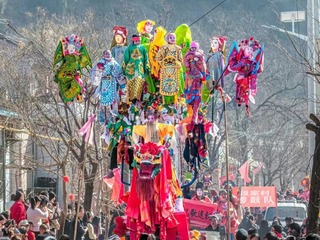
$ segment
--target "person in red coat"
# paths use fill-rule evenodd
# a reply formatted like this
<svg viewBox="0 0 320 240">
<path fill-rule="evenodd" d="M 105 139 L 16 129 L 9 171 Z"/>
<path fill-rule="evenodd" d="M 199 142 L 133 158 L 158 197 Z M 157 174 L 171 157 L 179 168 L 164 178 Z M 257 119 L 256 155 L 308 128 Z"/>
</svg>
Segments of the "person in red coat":
<svg viewBox="0 0 320 240">
<path fill-rule="evenodd" d="M 17 224 L 21 223 L 19 222 L 26 219 L 26 211 L 24 203 L 24 193 L 20 191 L 17 191 L 15 195 L 15 203 L 11 206 L 10 211 L 10 219 L 11 219 L 15 220 L 16 224 Z"/>
</svg>

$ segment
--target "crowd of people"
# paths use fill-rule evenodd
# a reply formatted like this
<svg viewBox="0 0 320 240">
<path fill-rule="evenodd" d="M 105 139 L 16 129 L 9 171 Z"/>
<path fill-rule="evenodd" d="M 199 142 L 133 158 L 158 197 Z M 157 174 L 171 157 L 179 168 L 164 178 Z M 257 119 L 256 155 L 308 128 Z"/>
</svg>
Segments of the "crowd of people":
<svg viewBox="0 0 320 240">
<path fill-rule="evenodd" d="M 69 204 L 64 227 L 62 230 L 60 224 L 61 211 L 54 192 L 50 191 L 44 191 L 37 195 L 33 194 L 27 197 L 23 190 L 19 189 L 11 197 L 11 201 L 6 204 L 6 210 L 0 214 L 0 239 L 25 240 L 48 240 L 55 239 L 66 240 L 73 239 L 75 227 L 76 229 L 76 240 L 89 240 L 104 239 L 103 227 L 101 229 L 101 224 L 100 217 L 96 216 L 90 211 L 85 211 L 83 205 Z M 75 213 L 77 209 L 79 209 L 77 217 Z"/>
<path fill-rule="evenodd" d="M 205 187 L 203 183 L 199 182 L 195 185 L 195 189 L 186 188 L 183 190 L 184 198 L 192 200 L 215 204 L 217 206 L 217 210 L 209 216 L 210 220 L 210 225 L 204 230 L 217 232 L 221 239 L 226 239 L 227 229 L 227 215 L 226 210 L 227 204 L 228 186 L 230 189 L 229 194 L 230 204 L 229 202 L 230 229 L 231 239 L 251 239 L 256 240 L 265 239 L 269 240 L 290 239 L 320 239 L 320 237 L 316 234 L 311 234 L 307 235 L 306 219 L 299 223 L 291 216 L 287 216 L 285 219 L 285 224 L 281 222 L 279 216 L 274 216 L 273 221 L 271 224 L 263 218 L 266 209 L 248 208 L 249 207 L 244 208 L 239 204 L 240 196 L 236 196 L 232 194 L 232 187 L 229 185 L 225 185 L 224 189 L 218 191 L 214 190 L 210 191 Z M 307 190 L 301 190 L 296 193 L 288 190 L 283 193 L 281 192 L 276 193 L 278 202 L 301 202 L 308 205 L 306 195 L 308 195 Z M 198 238 L 193 239 L 201 239 L 200 234 Z"/>
</svg>

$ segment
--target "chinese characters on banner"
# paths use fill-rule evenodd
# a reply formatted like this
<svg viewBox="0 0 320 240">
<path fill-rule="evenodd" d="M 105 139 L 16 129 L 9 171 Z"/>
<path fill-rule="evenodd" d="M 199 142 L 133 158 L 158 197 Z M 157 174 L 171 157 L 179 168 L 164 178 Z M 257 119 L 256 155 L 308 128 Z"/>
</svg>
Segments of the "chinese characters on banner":
<svg viewBox="0 0 320 240">
<path fill-rule="evenodd" d="M 243 208 L 244 207 L 277 207 L 276 187 L 275 186 L 265 187 L 259 186 L 256 186 L 252 187 L 242 187 L 241 190 L 241 195 L 240 202 Z"/>
<path fill-rule="evenodd" d="M 211 215 L 216 212 L 217 208 L 215 204 L 212 204 L 204 202 L 185 199 L 183 201 L 185 211 L 189 219 L 189 223 L 190 227 L 195 227 L 199 228 L 204 229 L 210 225 L 210 220 L 208 216 Z"/>
</svg>

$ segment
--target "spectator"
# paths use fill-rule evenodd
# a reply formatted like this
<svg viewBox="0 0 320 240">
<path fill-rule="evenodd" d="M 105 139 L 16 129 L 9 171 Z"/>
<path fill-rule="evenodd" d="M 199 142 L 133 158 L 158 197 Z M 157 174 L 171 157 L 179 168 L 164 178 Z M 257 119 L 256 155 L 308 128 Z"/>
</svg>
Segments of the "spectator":
<svg viewBox="0 0 320 240">
<path fill-rule="evenodd" d="M 70 240 L 70 239 L 69 235 L 64 234 L 58 239 L 61 240 Z"/>
<path fill-rule="evenodd" d="M 306 236 L 306 240 L 320 240 L 320 236 L 319 235 L 314 233 L 311 233 Z"/>
<path fill-rule="evenodd" d="M 261 222 L 261 226 L 258 231 L 258 233 L 261 239 L 264 239 L 267 233 L 271 230 L 269 226 L 268 225 L 268 221 L 266 220 L 262 220 Z"/>
<path fill-rule="evenodd" d="M 277 235 L 273 232 L 268 232 L 265 237 L 266 240 L 278 240 L 278 239 Z"/>
<path fill-rule="evenodd" d="M 92 222 L 92 224 L 94 228 L 94 232 L 96 236 L 99 236 L 101 233 L 101 225 L 100 221 L 101 221 L 99 217 L 98 216 L 94 216 Z"/>
<path fill-rule="evenodd" d="M 293 235 L 288 235 L 286 238 L 286 240 L 296 240 L 296 237 L 292 236 Z"/>
<path fill-rule="evenodd" d="M 248 230 L 252 228 L 254 228 L 258 230 L 259 228 L 260 227 L 256 224 L 255 219 L 253 215 L 249 215 L 248 218 L 249 222 L 248 223 Z"/>
<path fill-rule="evenodd" d="M 95 233 L 94 232 L 94 228 L 92 224 L 93 214 L 91 211 L 87 211 L 85 214 L 84 219 L 84 223 L 87 227 L 88 230 L 87 231 L 85 235 L 85 240 L 95 240 L 97 237 Z"/>
<path fill-rule="evenodd" d="M 41 203 L 41 199 L 37 196 L 36 196 L 30 199 L 31 208 L 30 206 L 27 211 L 27 217 L 28 221 L 33 223 L 31 230 L 35 233 L 36 239 L 39 233 L 39 228 L 42 223 L 42 219 L 47 219 L 49 215 L 48 216 L 48 211 L 46 207 L 42 207 L 42 209 L 39 208 Z"/>
<path fill-rule="evenodd" d="M 250 208 L 246 207 L 244 211 L 244 215 L 242 220 L 239 225 L 239 229 L 242 228 L 246 230 L 248 230 L 250 228 L 249 223 L 250 222 L 248 217 L 251 215 Z"/>
<path fill-rule="evenodd" d="M 27 230 L 28 240 L 36 240 L 36 238 L 35 233 L 31 230 L 33 227 L 33 223 L 31 222 L 27 222 L 29 223 L 28 232 Z"/>
<path fill-rule="evenodd" d="M 297 223 L 292 223 L 288 225 L 288 234 L 293 236 L 297 238 L 299 238 L 300 234 L 300 229 L 301 229 L 299 224 Z"/>
<path fill-rule="evenodd" d="M 260 237 L 258 233 L 257 233 L 250 235 L 251 236 L 247 239 L 252 240 L 260 240 Z"/>
<path fill-rule="evenodd" d="M 286 197 L 285 198 L 286 200 L 296 202 L 296 199 L 293 194 L 291 190 L 288 190 L 286 193 Z"/>
<path fill-rule="evenodd" d="M 61 210 L 60 211 L 59 204 L 56 200 L 56 196 L 54 192 L 50 191 L 49 192 L 49 197 L 48 208 L 50 213 L 49 214 L 50 231 L 53 236 L 55 236 L 57 231 L 60 229 L 59 219 Z"/>
<path fill-rule="evenodd" d="M 23 226 L 21 227 L 18 228 L 18 229 L 20 233 L 21 238 L 22 240 L 26 240 L 27 239 L 28 240 L 27 235 L 27 228 Z"/>
<path fill-rule="evenodd" d="M 15 224 L 19 224 L 22 220 L 26 219 L 26 211 L 24 203 L 24 193 L 20 191 L 17 191 L 14 198 L 15 202 L 10 209 L 10 219 L 12 219 L 17 223 Z"/>
<path fill-rule="evenodd" d="M 18 227 L 19 225 L 19 229 L 24 227 L 25 229 L 26 227 L 26 231 L 27 239 L 30 240 L 34 240 L 36 239 L 35 235 L 30 229 L 30 224 L 27 220 L 23 220 L 19 223 Z"/>
<path fill-rule="evenodd" d="M 283 233 L 284 231 L 287 235 L 288 233 L 288 225 L 289 225 L 294 222 L 294 219 L 291 217 L 286 217 L 285 220 L 285 226 L 283 230 Z"/>
<path fill-rule="evenodd" d="M 80 205 L 79 208 L 78 216 L 77 223 L 76 240 L 83 240 L 84 236 L 85 235 L 87 231 L 87 227 L 84 226 L 83 220 L 84 214 L 85 214 L 84 209 L 82 205 Z M 76 221 L 73 221 L 70 234 L 70 236 L 72 240 L 74 235 L 75 223 Z"/>
<path fill-rule="evenodd" d="M 190 201 L 192 197 L 192 193 L 190 187 L 191 186 L 186 186 L 188 187 L 184 187 L 182 191 L 183 195 L 183 197 L 186 199 L 190 199 Z M 186 184 L 190 181 L 186 181 L 185 184 Z"/>
<path fill-rule="evenodd" d="M 248 239 L 251 239 L 254 235 L 258 235 L 258 229 L 254 228 L 249 228 L 248 232 L 247 230 L 248 234 Z"/>
<path fill-rule="evenodd" d="M 272 233 L 273 232 L 276 234 L 279 239 L 282 238 L 282 228 L 283 230 L 282 226 L 281 226 L 277 224 L 273 225 L 271 229 L 272 229 Z"/>
<path fill-rule="evenodd" d="M 51 234 L 50 234 L 48 226 L 44 224 L 41 224 L 39 228 L 39 233 L 37 237 L 36 236 L 36 240 L 43 240 L 47 238 L 47 237 L 51 237 Z"/>
<path fill-rule="evenodd" d="M 204 230 L 209 231 L 214 231 L 219 232 L 219 225 L 218 223 L 219 219 L 217 215 L 209 215 L 210 221 L 210 225 Z"/>
<path fill-rule="evenodd" d="M 235 239 L 238 240 L 247 240 L 248 236 L 248 232 L 244 229 L 242 229 L 240 228 L 236 233 Z"/>
</svg>

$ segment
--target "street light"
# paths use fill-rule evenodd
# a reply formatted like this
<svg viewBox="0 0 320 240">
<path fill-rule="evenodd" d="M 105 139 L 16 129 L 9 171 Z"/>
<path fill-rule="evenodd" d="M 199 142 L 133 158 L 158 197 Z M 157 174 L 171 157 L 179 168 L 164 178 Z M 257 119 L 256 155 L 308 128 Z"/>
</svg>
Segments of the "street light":
<svg viewBox="0 0 320 240">
<path fill-rule="evenodd" d="M 305 11 L 289 11 L 287 12 L 281 12 L 280 15 L 280 21 L 283 22 L 291 22 L 292 24 L 292 32 L 295 33 L 295 31 L 294 26 L 295 22 L 301 22 L 305 21 Z"/>
<path fill-rule="evenodd" d="M 313 0 L 307 0 L 307 9 L 312 13 L 308 15 L 307 22 L 307 28 L 308 36 L 300 34 L 294 32 L 294 22 L 301 22 L 305 20 L 305 12 L 301 11 L 281 12 L 280 15 L 280 21 L 285 22 L 292 22 L 292 31 L 288 31 L 284 29 L 277 27 L 273 25 L 269 26 L 263 25 L 261 26 L 263 27 L 285 33 L 296 37 L 307 42 L 308 48 L 307 54 L 307 58 L 313 71 L 315 68 L 315 59 L 316 53 L 315 46 L 315 35 L 317 35 L 318 31 L 314 24 L 319 24 L 313 17 L 318 14 L 318 9 L 316 8 Z M 316 107 L 316 82 L 313 76 L 309 75 L 308 76 L 308 114 L 313 113 L 317 116 Z M 315 137 L 313 131 L 308 131 L 309 153 L 310 159 L 314 153 L 315 141 Z"/>
</svg>

